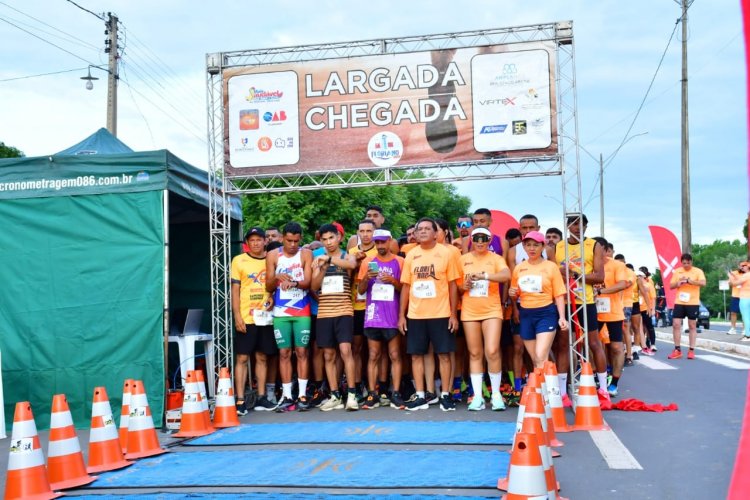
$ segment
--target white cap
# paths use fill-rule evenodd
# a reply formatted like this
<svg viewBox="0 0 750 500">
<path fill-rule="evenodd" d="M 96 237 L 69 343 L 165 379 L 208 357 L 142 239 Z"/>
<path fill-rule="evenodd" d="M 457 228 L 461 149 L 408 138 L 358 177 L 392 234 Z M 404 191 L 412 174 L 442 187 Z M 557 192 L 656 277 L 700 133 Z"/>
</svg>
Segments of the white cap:
<svg viewBox="0 0 750 500">
<path fill-rule="evenodd" d="M 491 232 L 486 228 L 482 227 L 477 227 L 479 228 L 476 228 L 472 231 L 471 236 L 474 236 L 479 234 L 484 235 L 491 238 L 492 236 Z"/>
<path fill-rule="evenodd" d="M 380 241 L 388 240 L 392 237 L 390 231 L 382 229 L 376 229 L 373 233 L 373 240 Z"/>
</svg>

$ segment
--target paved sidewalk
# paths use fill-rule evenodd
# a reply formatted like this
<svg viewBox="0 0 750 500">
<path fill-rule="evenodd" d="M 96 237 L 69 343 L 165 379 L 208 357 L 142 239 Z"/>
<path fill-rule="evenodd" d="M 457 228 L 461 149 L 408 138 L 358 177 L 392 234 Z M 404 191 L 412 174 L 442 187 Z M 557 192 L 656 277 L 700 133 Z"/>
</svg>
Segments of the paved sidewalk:
<svg viewBox="0 0 750 500">
<path fill-rule="evenodd" d="M 745 357 L 750 358 L 750 343 L 739 342 L 743 335 L 739 333 L 732 335 L 728 335 L 726 331 L 708 330 L 703 330 L 699 329 L 696 343 L 696 347 L 699 347 L 716 351 L 733 354 Z M 664 328 L 656 328 L 656 335 L 658 339 L 672 343 L 673 339 L 671 326 Z M 682 345 L 688 345 L 688 334 L 682 334 Z M 720 325 L 728 326 L 730 323 L 712 322 L 712 325 Z"/>
</svg>

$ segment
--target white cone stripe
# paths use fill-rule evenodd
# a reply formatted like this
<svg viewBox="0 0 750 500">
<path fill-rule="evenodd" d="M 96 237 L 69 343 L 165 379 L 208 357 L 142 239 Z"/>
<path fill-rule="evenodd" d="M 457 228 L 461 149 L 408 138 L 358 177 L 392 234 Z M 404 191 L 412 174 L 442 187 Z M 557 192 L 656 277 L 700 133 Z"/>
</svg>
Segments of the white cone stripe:
<svg viewBox="0 0 750 500">
<path fill-rule="evenodd" d="M 579 395 L 576 399 L 576 406 L 587 407 L 600 407 L 598 396 L 588 395 Z"/>
<path fill-rule="evenodd" d="M 542 460 L 543 464 L 543 468 L 545 471 L 549 469 L 551 465 L 551 453 L 549 449 L 546 445 L 540 445 L 539 450 Z"/>
<path fill-rule="evenodd" d="M 147 398 L 145 394 L 141 394 L 137 395 L 134 395 L 129 406 L 130 406 L 132 410 L 132 407 L 144 407 L 148 406 L 148 403 Z"/>
<path fill-rule="evenodd" d="M 51 441 L 49 443 L 48 458 L 70 455 L 72 454 L 81 452 L 80 445 L 77 437 L 72 437 L 67 439 Z"/>
<path fill-rule="evenodd" d="M 73 423 L 71 415 L 69 411 L 65 411 L 63 412 L 56 412 L 51 414 L 51 419 L 50 428 L 62 428 L 66 427 L 73 426 Z"/>
<path fill-rule="evenodd" d="M 114 439 L 118 439 L 118 434 L 116 429 L 112 426 L 104 426 L 106 427 L 91 428 L 90 433 L 90 443 L 108 441 Z"/>
<path fill-rule="evenodd" d="M 112 411 L 109 402 L 105 401 L 106 402 L 94 402 L 92 405 L 92 417 L 107 415 L 111 415 Z"/>
<path fill-rule="evenodd" d="M 543 466 L 525 466 L 511 465 L 508 477 L 508 492 L 519 495 L 525 495 L 532 499 L 547 499 L 546 480 L 544 474 Z"/>
<path fill-rule="evenodd" d="M 189 401 L 187 402 L 183 402 L 182 413 L 185 414 L 189 414 L 196 413 L 194 414 L 202 413 L 203 411 L 201 403 L 196 401 Z"/>
<path fill-rule="evenodd" d="M 44 456 L 41 449 L 35 449 L 29 452 L 10 452 L 8 462 L 8 471 L 17 470 L 44 465 L 45 461 Z"/>
<path fill-rule="evenodd" d="M 580 378 L 580 385 L 583 386 L 589 386 L 594 387 L 596 386 L 594 376 L 592 375 L 581 375 Z"/>
<path fill-rule="evenodd" d="M 217 395 L 215 399 L 217 407 L 235 407 L 235 399 L 233 395 Z"/>
<path fill-rule="evenodd" d="M 129 419 L 129 410 L 126 411 L 122 413 L 120 420 L 120 427 L 122 428 L 126 428 L 128 427 Z"/>
<path fill-rule="evenodd" d="M 153 420 L 150 415 L 143 417 L 135 417 L 131 418 L 129 423 L 128 432 L 139 431 L 145 430 L 154 429 Z"/>
<path fill-rule="evenodd" d="M 12 429 L 12 439 L 14 440 L 24 438 L 33 437 L 37 435 L 37 431 L 36 426 L 34 420 L 25 420 L 27 421 L 14 422 Z"/>
</svg>

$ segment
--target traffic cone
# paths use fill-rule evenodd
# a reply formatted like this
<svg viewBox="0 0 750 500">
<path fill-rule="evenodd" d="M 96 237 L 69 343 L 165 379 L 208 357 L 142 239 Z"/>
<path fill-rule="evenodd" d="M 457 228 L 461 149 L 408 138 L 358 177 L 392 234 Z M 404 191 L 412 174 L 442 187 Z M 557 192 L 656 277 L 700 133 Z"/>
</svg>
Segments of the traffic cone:
<svg viewBox="0 0 750 500">
<path fill-rule="evenodd" d="M 540 390 L 532 390 L 527 397 L 524 421 L 528 416 L 539 418 L 544 432 L 547 437 L 547 441 L 549 442 L 549 432 L 548 421 L 545 412 L 543 397 Z M 550 452 L 553 457 L 559 457 L 560 453 L 556 450 L 550 447 Z"/>
<path fill-rule="evenodd" d="M 215 430 L 207 424 L 202 406 L 202 398 L 198 387 L 195 381 L 196 375 L 196 371 L 188 371 L 184 386 L 185 389 L 183 398 L 182 413 L 180 424 L 180 431 L 173 437 L 196 437 L 210 434 Z"/>
<path fill-rule="evenodd" d="M 554 431 L 562 433 L 571 432 L 572 430 L 568 425 L 566 419 L 565 410 L 562 401 L 558 375 L 555 363 L 547 360 L 544 365 L 544 373 L 553 425 Z"/>
<path fill-rule="evenodd" d="M 208 427 L 213 429 L 208 401 L 208 398 L 206 390 L 205 378 L 203 376 L 203 370 L 194 370 L 195 376 L 195 380 L 201 396 L 202 400 L 201 402 L 205 419 Z"/>
<path fill-rule="evenodd" d="M 523 420 L 525 412 L 525 406 L 528 394 L 528 392 L 532 390 L 532 387 L 530 383 L 528 383 L 523 387 L 518 409 L 516 427 L 516 432 L 520 432 L 522 427 Z"/>
<path fill-rule="evenodd" d="M 534 370 L 537 372 L 537 378 L 544 406 L 544 412 L 546 417 L 547 423 L 548 441 L 549 439 L 550 446 L 559 447 L 564 446 L 564 443 L 556 438 L 552 417 L 546 381 L 542 369 L 538 368 Z"/>
<path fill-rule="evenodd" d="M 542 420 L 535 416 L 529 416 L 524 419 L 523 432 L 530 433 L 535 436 L 539 444 L 539 448 L 545 475 L 545 482 L 547 489 L 547 494 L 549 499 L 565 500 L 556 493 L 561 488 L 557 481 L 551 451 L 547 437 L 542 427 Z"/>
<path fill-rule="evenodd" d="M 97 476 L 90 476 L 86 471 L 85 464 L 65 395 L 59 394 L 53 396 L 49 436 L 48 459 L 47 463 L 50 486 L 54 489 L 67 489 L 89 484 L 95 480 Z"/>
<path fill-rule="evenodd" d="M 146 394 L 142 381 L 136 379 L 131 386 L 130 409 L 128 423 L 128 443 L 127 452 L 125 456 L 126 460 L 146 457 L 161 454 L 167 452 L 167 450 L 162 449 L 159 444 Z"/>
<path fill-rule="evenodd" d="M 229 369 L 226 367 L 221 367 L 216 397 L 213 423 L 214 427 L 223 428 L 238 426 L 240 425 L 235 406 L 235 399 Z"/>
<path fill-rule="evenodd" d="M 510 459 L 507 495 L 502 496 L 504 500 L 518 500 L 547 499 L 547 489 L 543 463 L 535 434 L 522 432 L 516 435 L 513 452 Z"/>
<path fill-rule="evenodd" d="M 609 430 L 609 427 L 604 424 L 591 365 L 587 362 L 583 362 L 578 393 L 576 397 L 574 430 L 579 431 L 602 430 Z"/>
<path fill-rule="evenodd" d="M 134 381 L 133 379 L 126 379 L 124 383 L 122 399 L 122 406 L 120 420 L 119 439 L 123 454 L 127 452 L 128 436 L 128 426 L 130 407 L 130 398 L 132 385 Z"/>
<path fill-rule="evenodd" d="M 6 478 L 4 498 L 8 500 L 22 499 L 27 500 L 37 500 L 57 498 L 62 495 L 52 491 L 49 481 L 43 453 L 38 436 L 30 402 L 20 402 L 16 404 L 11 439 L 9 447 L 8 472 Z"/>
<path fill-rule="evenodd" d="M 120 444 L 117 430 L 105 387 L 95 387 L 93 396 L 91 426 L 88 454 L 88 462 L 87 473 L 93 473 L 114 470 L 126 467 L 134 463 L 125 460 Z"/>
</svg>

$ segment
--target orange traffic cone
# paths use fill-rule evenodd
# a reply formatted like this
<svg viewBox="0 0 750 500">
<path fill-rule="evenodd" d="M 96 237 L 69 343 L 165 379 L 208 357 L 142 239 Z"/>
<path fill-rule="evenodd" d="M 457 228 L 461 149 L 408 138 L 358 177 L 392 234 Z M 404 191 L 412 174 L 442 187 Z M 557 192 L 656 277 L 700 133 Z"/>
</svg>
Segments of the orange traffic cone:
<svg viewBox="0 0 750 500">
<path fill-rule="evenodd" d="M 130 408 L 128 423 L 128 441 L 127 452 L 125 456 L 126 459 L 133 459 L 146 457 L 161 454 L 167 452 L 167 450 L 162 449 L 159 444 L 146 394 L 142 381 L 134 380 L 131 387 Z"/>
<path fill-rule="evenodd" d="M 542 428 L 549 443 L 549 434 L 548 421 L 545 412 L 543 398 L 541 392 L 535 390 L 530 392 L 527 398 L 525 415 L 524 420 L 529 416 L 535 417 L 541 419 Z M 560 453 L 556 450 L 550 447 L 550 452 L 553 457 L 559 457 Z"/>
<path fill-rule="evenodd" d="M 125 460 L 118 437 L 118 433 L 105 387 L 95 387 L 93 396 L 91 426 L 88 454 L 88 462 L 87 473 L 93 473 L 114 470 L 126 467 L 134 463 Z"/>
<path fill-rule="evenodd" d="M 7 473 L 4 496 L 5 500 L 25 499 L 52 499 L 62 495 L 52 491 L 48 478 L 43 455 L 30 403 L 26 402 L 20 402 L 16 404 L 11 440 L 9 446 L 8 473 Z"/>
<path fill-rule="evenodd" d="M 521 432 L 516 435 L 513 452 L 510 459 L 510 464 L 507 494 L 503 496 L 503 500 L 520 500 L 547 499 L 547 489 L 544 468 L 538 443 L 534 434 Z"/>
<path fill-rule="evenodd" d="M 216 397 L 216 402 L 214 412 L 214 419 L 213 426 L 219 428 L 224 428 L 238 426 L 240 425 L 235 406 L 235 399 L 229 369 L 226 367 L 221 367 Z"/>
<path fill-rule="evenodd" d="M 188 371 L 184 387 L 185 389 L 183 398 L 182 413 L 180 424 L 180 431 L 173 437 L 194 437 L 203 436 L 211 433 L 215 430 L 207 424 L 205 418 L 202 406 L 202 398 L 197 384 L 195 383 L 196 371 Z"/>
<path fill-rule="evenodd" d="M 583 362 L 580 380 L 579 391 L 576 397 L 574 430 L 579 431 L 602 430 L 607 430 L 610 428 L 605 425 L 603 420 L 591 365 L 587 362 Z"/>
<path fill-rule="evenodd" d="M 544 373 L 553 425 L 554 431 L 562 433 L 571 432 L 572 430 L 568 425 L 566 420 L 565 411 L 562 401 L 558 375 L 555 363 L 548 361 L 543 365 L 545 366 Z"/>
<path fill-rule="evenodd" d="M 547 495 L 550 500 L 566 500 L 556 494 L 560 487 L 558 481 L 557 483 L 552 455 L 547 436 L 544 432 L 542 426 L 542 420 L 534 416 L 530 416 L 524 419 L 523 432 L 531 433 L 535 436 L 539 444 L 540 453 L 544 469 L 547 491 Z"/>
<path fill-rule="evenodd" d="M 130 408 L 130 402 L 131 388 L 134 381 L 133 379 L 126 379 L 124 383 L 122 399 L 122 406 L 120 419 L 119 438 L 121 448 L 123 453 L 126 453 L 128 441 L 128 424 Z"/>
<path fill-rule="evenodd" d="M 556 438 L 551 411 L 545 377 L 541 369 L 538 368 L 534 371 L 537 372 L 539 386 L 540 390 L 538 391 L 541 394 L 544 406 L 544 411 L 547 422 L 547 429 L 550 446 L 559 447 L 564 446 L 564 443 Z"/>
<path fill-rule="evenodd" d="M 211 416 L 208 401 L 205 378 L 204 378 L 202 370 L 194 370 L 196 383 L 202 399 L 202 402 L 201 402 L 205 419 L 209 428 L 213 428 L 211 421 Z"/>
<path fill-rule="evenodd" d="M 59 394 L 53 396 L 49 437 L 48 456 L 48 470 L 50 485 L 53 489 L 68 489 L 91 483 L 95 480 L 97 476 L 90 476 L 86 471 L 85 464 L 65 395 Z"/>
</svg>

